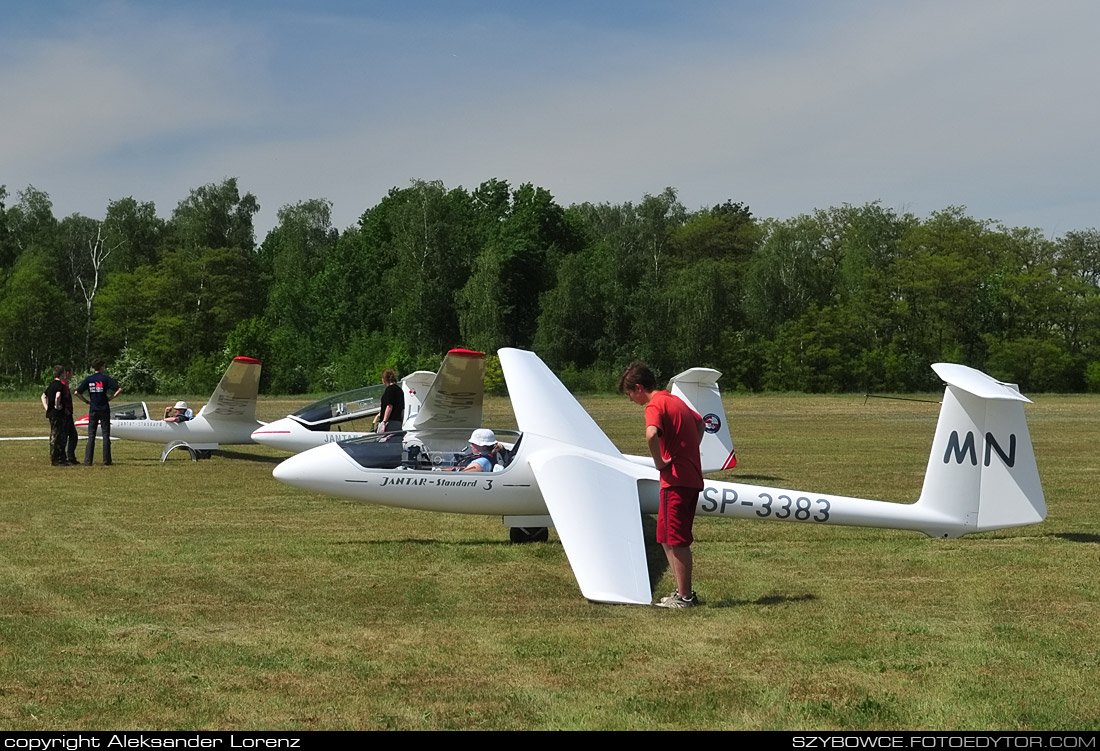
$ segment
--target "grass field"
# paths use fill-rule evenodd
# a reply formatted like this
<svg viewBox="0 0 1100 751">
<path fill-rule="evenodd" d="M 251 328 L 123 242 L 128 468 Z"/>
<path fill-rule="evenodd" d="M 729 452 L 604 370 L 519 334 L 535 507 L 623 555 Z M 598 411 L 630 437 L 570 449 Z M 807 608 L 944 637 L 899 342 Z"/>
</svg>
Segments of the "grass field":
<svg viewBox="0 0 1100 751">
<path fill-rule="evenodd" d="M 45 442 L 0 442 L 0 729 L 1093 729 L 1100 729 L 1100 450 L 1100 397 L 1038 396 L 1027 411 L 1049 508 L 1048 521 L 1037 526 L 941 541 L 906 532 L 699 518 L 695 585 L 707 605 L 689 612 L 590 604 L 581 597 L 556 535 L 547 544 L 511 546 L 499 519 L 385 509 L 310 494 L 276 483 L 269 473 L 283 455 L 260 447 L 240 447 L 195 464 L 178 453 L 161 465 L 158 445 L 116 441 L 113 467 L 50 468 Z M 907 502 L 918 494 L 937 415 L 937 405 L 842 396 L 750 395 L 726 400 L 741 465 L 730 477 L 793 488 Z M 622 450 L 643 454 L 641 411 L 621 396 L 582 400 Z M 37 401 L 0 402 L 0 437 L 46 433 Z M 663 595 L 674 586 L 658 549 L 650 549 L 656 593 Z M 261 401 L 261 418 L 279 418 L 305 401 Z M 506 400 L 486 406 L 499 428 L 514 422 Z"/>
</svg>

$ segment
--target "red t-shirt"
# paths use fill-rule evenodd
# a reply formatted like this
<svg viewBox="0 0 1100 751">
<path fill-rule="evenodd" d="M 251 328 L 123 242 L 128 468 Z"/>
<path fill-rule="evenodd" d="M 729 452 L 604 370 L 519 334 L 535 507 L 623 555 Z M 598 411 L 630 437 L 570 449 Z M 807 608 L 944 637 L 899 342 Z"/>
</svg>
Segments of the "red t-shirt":
<svg viewBox="0 0 1100 751">
<path fill-rule="evenodd" d="M 699 447 L 699 437 L 702 418 L 679 398 L 665 391 L 655 391 L 645 407 L 646 425 L 658 428 L 663 459 L 672 461 L 660 474 L 662 488 L 673 487 L 701 490 L 704 486 Z"/>
</svg>

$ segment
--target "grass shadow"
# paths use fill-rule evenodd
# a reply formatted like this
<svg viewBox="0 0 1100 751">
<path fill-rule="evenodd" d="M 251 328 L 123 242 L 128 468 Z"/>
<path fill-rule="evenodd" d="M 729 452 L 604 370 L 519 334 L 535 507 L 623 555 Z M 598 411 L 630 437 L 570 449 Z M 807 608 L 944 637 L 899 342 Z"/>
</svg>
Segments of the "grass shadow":
<svg viewBox="0 0 1100 751">
<path fill-rule="evenodd" d="M 751 481 L 758 482 L 764 482 L 776 484 L 785 483 L 785 478 L 776 476 L 757 474 L 739 474 L 730 479 L 733 482 L 747 482 Z"/>
<path fill-rule="evenodd" d="M 669 567 L 668 561 L 662 545 L 656 542 L 656 530 L 657 520 L 655 515 L 642 514 L 643 537 L 645 546 L 647 565 L 652 590 L 655 595 L 655 583 L 659 581 L 667 571 Z"/>
<path fill-rule="evenodd" d="M 710 602 L 704 601 L 704 605 L 714 608 L 725 608 L 749 606 L 753 605 L 762 606 L 771 606 L 802 602 L 812 602 L 818 599 L 815 595 L 807 593 L 799 595 L 766 595 L 754 600 L 734 598 L 724 598 Z"/>
<path fill-rule="evenodd" d="M 273 465 L 280 463 L 289 457 L 277 457 L 253 454 L 236 451 L 217 449 L 215 454 L 218 456 L 238 460 L 272 464 Z"/>
<path fill-rule="evenodd" d="M 1071 542 L 1091 544 L 1096 544 L 1100 543 L 1100 535 L 1087 533 L 1057 533 L 1052 536 Z"/>
<path fill-rule="evenodd" d="M 419 538 L 404 538 L 402 539 L 365 540 L 349 540 L 332 542 L 331 545 L 362 545 L 366 546 L 387 545 L 406 545 L 459 547 L 468 546 L 509 546 L 515 544 L 506 539 L 492 539 L 446 540 Z M 560 542 L 556 540 L 551 540 L 543 543 L 528 543 L 539 545 L 551 545 L 560 546 Z"/>
</svg>

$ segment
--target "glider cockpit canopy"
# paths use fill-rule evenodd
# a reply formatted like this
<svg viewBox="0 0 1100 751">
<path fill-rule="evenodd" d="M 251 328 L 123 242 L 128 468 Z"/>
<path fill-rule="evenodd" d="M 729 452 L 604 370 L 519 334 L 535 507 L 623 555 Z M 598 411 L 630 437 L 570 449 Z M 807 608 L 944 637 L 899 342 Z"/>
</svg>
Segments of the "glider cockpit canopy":
<svg viewBox="0 0 1100 751">
<path fill-rule="evenodd" d="M 446 470 L 464 466 L 472 456 L 469 442 L 470 430 L 465 428 L 438 428 L 369 435 L 339 442 L 339 446 L 362 467 L 369 469 L 385 469 Z M 509 465 L 517 450 L 522 433 L 510 430 L 497 430 L 495 434 L 499 446 L 491 456 L 494 464 L 502 469 Z"/>
<path fill-rule="evenodd" d="M 333 425 L 377 414 L 380 410 L 381 396 L 387 385 L 377 384 L 330 396 L 308 405 L 288 416 L 311 430 L 324 430 Z"/>
</svg>

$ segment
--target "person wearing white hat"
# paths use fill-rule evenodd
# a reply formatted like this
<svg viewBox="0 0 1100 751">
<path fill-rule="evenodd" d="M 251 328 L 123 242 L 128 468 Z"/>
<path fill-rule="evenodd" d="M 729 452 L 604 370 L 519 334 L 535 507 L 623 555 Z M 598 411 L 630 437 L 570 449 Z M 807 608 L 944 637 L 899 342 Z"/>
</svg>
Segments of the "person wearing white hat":
<svg viewBox="0 0 1100 751">
<path fill-rule="evenodd" d="M 481 472 L 492 472 L 494 464 L 493 453 L 497 446 L 496 436 L 492 430 L 484 428 L 480 428 L 473 431 L 468 442 L 474 454 L 462 471 Z"/>
<path fill-rule="evenodd" d="M 193 414 L 186 402 L 181 400 L 176 403 L 173 407 L 165 408 L 164 422 L 185 422 L 192 419 Z M 169 415 L 169 412 L 174 410 L 174 414 Z"/>
</svg>

